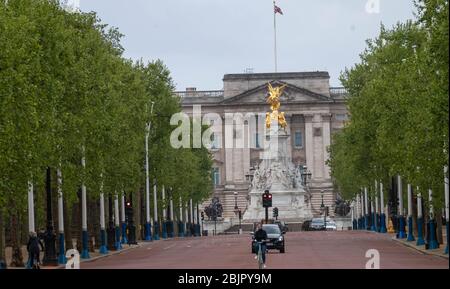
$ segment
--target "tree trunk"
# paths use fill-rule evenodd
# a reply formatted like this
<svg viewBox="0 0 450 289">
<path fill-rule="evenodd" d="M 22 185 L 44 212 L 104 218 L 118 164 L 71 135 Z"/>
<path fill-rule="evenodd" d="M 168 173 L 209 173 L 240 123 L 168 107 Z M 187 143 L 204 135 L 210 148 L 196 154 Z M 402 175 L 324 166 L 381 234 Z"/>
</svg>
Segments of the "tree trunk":
<svg viewBox="0 0 450 289">
<path fill-rule="evenodd" d="M 65 248 L 66 250 L 73 249 L 72 233 L 71 222 L 71 215 L 70 213 L 72 210 L 69 212 L 66 198 L 63 198 L 63 204 L 64 224 L 65 244 Z"/>
<path fill-rule="evenodd" d="M 4 222 L 3 213 L 0 209 L 0 261 L 5 261 L 6 259 L 6 255 L 5 251 L 6 247 L 5 241 L 5 233 Z"/>
<path fill-rule="evenodd" d="M 81 254 L 82 250 L 82 234 L 83 230 L 82 225 L 82 200 L 80 195 L 78 205 L 78 212 L 77 216 L 78 220 L 77 232 L 78 232 L 77 236 L 76 247 L 77 251 Z"/>
<path fill-rule="evenodd" d="M 443 233 L 442 218 L 442 214 L 443 213 L 439 212 L 435 215 L 437 227 L 437 240 L 439 244 L 443 244 Z"/>
<path fill-rule="evenodd" d="M 20 231 L 18 223 L 18 215 L 19 214 L 15 213 L 12 215 L 11 222 L 11 231 L 12 253 L 12 260 L 10 266 L 13 267 L 24 267 L 23 257 L 21 248 L 20 235 Z"/>
<path fill-rule="evenodd" d="M 141 215 L 141 196 L 142 198 L 141 190 L 138 190 L 135 194 L 134 192 L 133 200 L 135 200 L 134 204 L 132 204 L 133 206 L 133 215 L 135 216 L 134 223 L 136 226 L 136 237 L 138 240 L 142 240 L 142 234 Z"/>
</svg>

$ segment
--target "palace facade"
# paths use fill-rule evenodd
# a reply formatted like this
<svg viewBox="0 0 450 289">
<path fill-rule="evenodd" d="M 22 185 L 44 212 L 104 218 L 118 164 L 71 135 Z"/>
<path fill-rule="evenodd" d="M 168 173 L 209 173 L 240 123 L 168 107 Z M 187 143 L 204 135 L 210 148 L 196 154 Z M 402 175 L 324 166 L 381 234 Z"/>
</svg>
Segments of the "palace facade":
<svg viewBox="0 0 450 289">
<path fill-rule="evenodd" d="M 248 205 L 252 176 L 255 167 L 261 162 L 264 139 L 264 134 L 260 132 L 265 122 L 265 114 L 270 110 L 266 101 L 268 93 L 267 87 L 269 82 L 274 86 L 286 85 L 281 101 L 281 111 L 285 113 L 287 124 L 287 131 L 290 136 L 288 149 L 287 153 L 295 165 L 306 166 L 311 173 L 311 178 L 307 183 L 307 187 L 311 194 L 311 202 L 313 214 L 319 217 L 322 198 L 325 205 L 330 207 L 330 213 L 333 214 L 337 193 L 334 189 L 330 174 L 330 169 L 326 163 L 329 157 L 328 148 L 331 143 L 333 133 L 342 129 L 348 116 L 345 98 L 346 93 L 344 89 L 330 87 L 330 77 L 328 72 L 317 72 L 229 74 L 223 77 L 223 90 L 213 91 L 199 91 L 195 88 L 189 88 L 185 91 L 176 93 L 181 97 L 182 108 L 185 113 L 192 116 L 194 111 L 194 106 L 201 106 L 201 115 L 213 113 L 220 115 L 222 119 L 220 132 L 214 131 L 211 150 L 214 161 L 213 169 L 214 195 L 219 197 L 224 209 L 224 218 L 236 218 L 235 210 L 236 204 L 241 211 L 245 211 Z M 227 147 L 225 138 L 226 126 L 225 115 L 245 115 L 249 113 L 257 114 L 255 123 L 242 118 L 240 125 L 244 126 L 244 137 L 246 145 L 242 147 L 237 146 Z M 232 138 L 240 138 L 242 133 L 234 130 Z"/>
</svg>

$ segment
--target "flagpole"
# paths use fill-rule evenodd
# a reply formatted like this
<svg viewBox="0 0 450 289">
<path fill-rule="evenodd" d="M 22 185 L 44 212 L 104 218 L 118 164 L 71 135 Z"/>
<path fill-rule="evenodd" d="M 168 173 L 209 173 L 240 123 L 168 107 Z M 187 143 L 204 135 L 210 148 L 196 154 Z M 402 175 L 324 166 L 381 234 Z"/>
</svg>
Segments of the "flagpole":
<svg viewBox="0 0 450 289">
<path fill-rule="evenodd" d="M 276 4 L 275 0 L 273 1 L 274 7 L 273 11 L 274 13 L 274 57 L 275 69 L 275 73 L 277 73 L 277 37 L 276 20 Z"/>
</svg>

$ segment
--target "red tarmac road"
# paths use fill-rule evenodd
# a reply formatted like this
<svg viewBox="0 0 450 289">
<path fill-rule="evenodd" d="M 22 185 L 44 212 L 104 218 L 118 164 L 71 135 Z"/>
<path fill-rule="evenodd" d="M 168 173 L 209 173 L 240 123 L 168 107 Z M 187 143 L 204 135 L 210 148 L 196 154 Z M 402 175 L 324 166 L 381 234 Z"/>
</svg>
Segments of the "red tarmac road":
<svg viewBox="0 0 450 289">
<path fill-rule="evenodd" d="M 345 231 L 343 232 L 292 232 L 286 234 L 286 254 L 281 254 L 276 251 L 271 251 L 267 257 L 267 269 L 365 269 L 366 263 L 369 259 L 365 257 L 367 249 L 375 249 L 379 251 L 381 269 L 431 269 L 436 268 L 449 269 L 449 259 L 423 254 L 391 240 L 392 236 L 367 232 Z M 195 238 L 163 240 L 146 243 L 141 247 L 116 255 L 81 264 L 81 269 L 257 269 L 257 263 L 250 251 L 250 235 L 235 235 Z"/>
</svg>

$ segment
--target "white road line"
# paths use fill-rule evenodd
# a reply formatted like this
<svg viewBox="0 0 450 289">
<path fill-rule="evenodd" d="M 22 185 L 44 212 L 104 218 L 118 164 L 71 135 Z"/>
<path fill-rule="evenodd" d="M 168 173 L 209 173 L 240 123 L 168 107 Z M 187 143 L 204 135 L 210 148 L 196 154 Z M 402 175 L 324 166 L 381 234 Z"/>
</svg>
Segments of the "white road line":
<svg viewBox="0 0 450 289">
<path fill-rule="evenodd" d="M 176 244 L 173 244 L 173 245 L 163 248 L 165 250 L 172 248 L 176 246 Z"/>
</svg>

